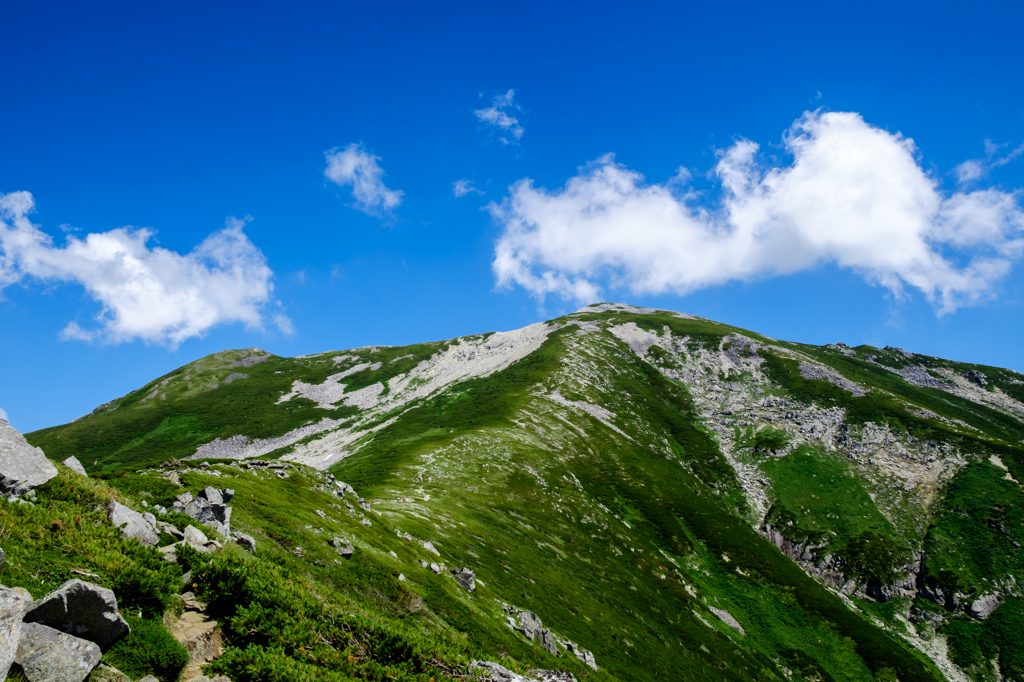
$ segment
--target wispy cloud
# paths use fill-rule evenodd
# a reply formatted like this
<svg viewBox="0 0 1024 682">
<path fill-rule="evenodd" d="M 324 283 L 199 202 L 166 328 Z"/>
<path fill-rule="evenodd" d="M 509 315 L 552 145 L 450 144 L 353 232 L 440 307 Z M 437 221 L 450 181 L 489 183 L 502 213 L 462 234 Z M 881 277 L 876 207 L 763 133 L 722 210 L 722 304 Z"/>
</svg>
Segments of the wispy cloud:
<svg viewBox="0 0 1024 682">
<path fill-rule="evenodd" d="M 353 143 L 341 151 L 335 148 L 325 152 L 327 166 L 324 173 L 326 178 L 343 188 L 350 187 L 354 201 L 352 207 L 367 214 L 378 217 L 388 214 L 400 205 L 404 194 L 401 190 L 392 190 L 386 187 L 382 179 L 385 173 L 378 163 L 380 158 L 367 152 L 361 145 Z"/>
<path fill-rule="evenodd" d="M 496 127 L 502 134 L 498 139 L 504 144 L 508 145 L 522 138 L 525 131 L 517 119 L 509 114 L 510 111 L 514 112 L 521 111 L 520 107 L 514 103 L 515 90 L 509 89 L 505 94 L 499 95 L 494 98 L 490 107 L 473 111 L 475 116 L 483 123 Z"/>
<path fill-rule="evenodd" d="M 907 286 L 921 290 L 941 315 L 992 297 L 996 284 L 1024 251 L 1024 214 L 1018 201 L 1020 193 L 989 189 L 945 194 L 918 163 L 913 140 L 868 125 L 858 113 L 812 112 L 795 121 L 783 140 L 793 159 L 789 165 L 768 167 L 759 163 L 758 144 L 742 139 L 720 153 L 713 174 L 722 188 L 721 204 L 710 204 L 698 194 L 672 183 L 650 184 L 641 175 L 606 156 L 583 168 L 557 192 L 536 188 L 528 178 L 515 183 L 505 199 L 488 207 L 503 232 L 497 243 L 493 268 L 499 286 L 520 285 L 541 301 L 549 294 L 582 301 L 597 300 L 604 286 L 627 289 L 637 294 L 686 293 L 708 286 L 798 272 L 829 263 L 849 269 L 903 297 Z"/>
<path fill-rule="evenodd" d="M 473 193 L 483 196 L 485 192 L 475 187 L 473 181 L 465 179 L 461 179 L 453 183 L 453 192 L 456 198 L 460 198 L 468 194 Z"/>
<path fill-rule="evenodd" d="M 1024 144 L 1004 154 L 1000 155 L 1001 150 L 1009 145 L 1005 143 L 1000 145 L 995 144 L 989 140 L 984 140 L 986 156 L 980 159 L 973 159 L 965 161 L 953 168 L 958 180 L 963 185 L 987 176 L 992 169 L 1004 166 L 1024 154 Z"/>
<path fill-rule="evenodd" d="M 262 328 L 264 306 L 271 300 L 273 275 L 262 252 L 244 235 L 245 220 L 229 218 L 225 228 L 210 235 L 191 252 L 184 255 L 148 244 L 155 233 L 151 230 L 128 227 L 87 235 L 82 239 L 69 235 L 62 247 L 55 246 L 52 238 L 27 218 L 34 208 L 34 199 L 28 191 L 0 195 L 0 289 L 27 278 L 45 282 L 79 283 L 102 307 L 95 328 L 87 329 L 72 321 L 61 333 L 62 338 L 115 344 L 135 339 L 175 347 L 188 338 L 200 336 L 217 324 L 241 322 L 249 327 Z"/>
</svg>

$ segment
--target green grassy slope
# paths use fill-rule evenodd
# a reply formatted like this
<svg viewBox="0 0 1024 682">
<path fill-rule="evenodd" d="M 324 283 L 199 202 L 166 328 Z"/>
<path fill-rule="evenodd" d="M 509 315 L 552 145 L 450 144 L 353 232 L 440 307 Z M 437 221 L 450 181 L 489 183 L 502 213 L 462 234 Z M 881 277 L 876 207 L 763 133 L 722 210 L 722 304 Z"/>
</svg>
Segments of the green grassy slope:
<svg viewBox="0 0 1024 682">
<path fill-rule="evenodd" d="M 54 460 L 74 454 L 126 499 L 168 503 L 181 489 L 147 465 L 187 457 L 216 437 L 272 438 L 325 418 L 363 431 L 330 471 L 373 502 L 369 528 L 330 495 L 320 474 L 299 466 L 284 480 L 220 463 L 206 470 L 176 463 L 184 487 L 194 492 L 206 484 L 237 489 L 234 523 L 260 540 L 255 558 L 234 548 L 197 561 L 201 591 L 225 626 L 229 651 L 213 667 L 238 679 L 439 679 L 476 657 L 503 661 L 510 668 L 563 668 L 583 679 L 658 680 L 722 679 L 937 680 L 951 664 L 931 646 L 936 637 L 948 639 L 950 659 L 974 679 L 988 679 L 993 657 L 1009 679 L 1020 679 L 1015 639 L 1006 634 L 1021 617 L 1012 586 L 1024 580 L 1020 560 L 1024 422 L 1014 410 L 1020 374 L 866 347 L 850 349 L 779 342 L 733 327 L 658 311 L 593 310 L 555 320 L 540 347 L 492 373 L 454 382 L 392 409 L 322 408 L 304 397 L 277 403 L 299 381 L 314 385 L 351 366 L 373 365 L 344 379 L 348 391 L 419 374 L 426 360 L 453 343 L 367 349 L 238 365 L 253 351 L 227 351 L 186 366 L 74 423 L 27 435 Z M 948 604 L 868 590 L 843 596 L 814 578 L 765 538 L 769 526 L 794 543 L 812 543 L 819 562 L 828 554 L 853 586 L 892 586 L 923 551 L 921 586 L 958 596 Z M 553 631 L 594 652 L 601 672 L 594 672 L 566 653 L 554 658 L 506 626 L 502 603 L 536 612 Z M 459 589 L 451 575 L 420 567 L 423 560 L 473 568 L 481 583 L 472 596 Z M 1002 605 L 984 622 L 965 612 L 973 598 L 995 590 Z M 804 376 L 808 362 L 858 384 L 861 396 L 826 379 Z M 351 561 L 340 560 L 327 542 L 335 533 L 352 539 L 358 551 Z M 900 456 L 928 475 L 925 482 L 900 478 Z M 911 384 L 907 368 L 947 383 L 946 389 Z M 972 371 L 984 373 L 984 387 L 956 379 Z M 429 539 L 441 554 L 436 558 L 418 544 Z M 824 439 L 810 424 L 831 424 Z M 288 456 L 298 445 L 271 454 Z"/>
</svg>

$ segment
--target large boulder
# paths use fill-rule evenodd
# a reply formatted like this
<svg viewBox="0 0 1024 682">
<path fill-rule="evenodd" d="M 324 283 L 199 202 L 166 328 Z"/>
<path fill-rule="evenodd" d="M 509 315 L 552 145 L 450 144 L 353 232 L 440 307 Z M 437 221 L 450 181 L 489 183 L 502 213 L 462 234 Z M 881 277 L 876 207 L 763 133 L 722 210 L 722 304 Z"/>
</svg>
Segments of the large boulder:
<svg viewBox="0 0 1024 682">
<path fill-rule="evenodd" d="M 21 495 L 55 477 L 58 473 L 56 468 L 46 457 L 41 449 L 31 446 L 20 432 L 13 428 L 4 420 L 0 418 L 0 492 L 4 495 Z"/>
<path fill-rule="evenodd" d="M 30 682 L 81 682 L 101 660 L 102 655 L 99 647 L 94 643 L 38 623 L 26 623 L 22 626 L 16 661 Z"/>
<path fill-rule="evenodd" d="M 123 535 L 129 538 L 136 538 L 143 544 L 156 547 L 159 543 L 159 536 L 156 526 L 156 518 L 151 514 L 142 514 L 123 505 L 112 499 L 108 506 L 108 517 L 115 527 L 121 528 Z"/>
<path fill-rule="evenodd" d="M 11 589 L 0 586 L 0 680 L 5 679 L 11 665 L 15 659 L 21 635 L 21 626 L 23 617 L 32 600 L 30 594 L 22 588 Z"/>
<path fill-rule="evenodd" d="M 25 623 L 39 623 L 77 636 L 95 643 L 104 651 L 116 642 L 130 633 L 130 625 L 119 615 L 116 598 L 111 590 L 77 579 L 66 582 L 56 590 L 48 594 L 30 607 L 23 618 Z"/>
<path fill-rule="evenodd" d="M 76 457 L 70 456 L 62 462 L 62 464 L 77 473 L 83 476 L 88 476 L 84 467 Z"/>
</svg>

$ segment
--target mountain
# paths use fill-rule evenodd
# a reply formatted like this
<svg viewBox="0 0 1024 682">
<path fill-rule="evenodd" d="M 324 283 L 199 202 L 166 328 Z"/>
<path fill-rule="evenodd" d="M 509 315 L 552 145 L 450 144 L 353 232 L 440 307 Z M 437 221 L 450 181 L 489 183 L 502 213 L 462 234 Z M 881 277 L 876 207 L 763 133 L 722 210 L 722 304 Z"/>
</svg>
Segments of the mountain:
<svg viewBox="0 0 1024 682">
<path fill-rule="evenodd" d="M 284 359 L 254 348 L 221 352 L 191 363 L 71 423 L 25 435 L 54 462 L 74 455 L 92 476 L 92 495 L 114 496 L 129 506 L 171 507 L 177 495 L 211 486 L 234 490 L 232 526 L 256 539 L 251 556 L 231 544 L 207 557 L 183 560 L 224 631 L 225 652 L 208 668 L 237 680 L 465 679 L 473 660 L 494 661 L 513 671 L 563 671 L 581 680 L 1024 680 L 1024 490 L 1024 376 L 1011 370 L 943 360 L 891 347 L 796 344 L 680 313 L 599 303 L 524 329 L 402 347 L 376 346 Z M 26 568 L 4 581 L 45 590 Z M 57 580 L 76 563 L 54 560 L 48 580 Z M 339 558 L 335 537 L 351 545 L 350 558 Z M 42 551 L 28 533 L 23 552 Z"/>
</svg>

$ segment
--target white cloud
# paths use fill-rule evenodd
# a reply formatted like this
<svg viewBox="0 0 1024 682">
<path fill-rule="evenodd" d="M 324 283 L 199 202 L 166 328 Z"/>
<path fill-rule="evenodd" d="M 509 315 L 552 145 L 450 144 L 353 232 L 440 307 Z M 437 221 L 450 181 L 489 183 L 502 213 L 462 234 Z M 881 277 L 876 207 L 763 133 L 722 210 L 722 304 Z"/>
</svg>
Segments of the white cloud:
<svg viewBox="0 0 1024 682">
<path fill-rule="evenodd" d="M 491 125 L 508 134 L 515 140 L 520 140 L 525 131 L 516 118 L 509 115 L 507 111 L 521 111 L 520 107 L 513 102 L 515 91 L 510 88 L 505 94 L 496 96 L 493 100 L 492 106 L 474 111 L 475 116 L 482 122 Z M 503 136 L 499 138 L 502 143 L 507 145 L 513 142 Z"/>
<path fill-rule="evenodd" d="M 0 289 L 28 277 L 44 282 L 79 283 L 102 307 L 96 329 L 85 329 L 73 320 L 61 333 L 62 338 L 114 343 L 136 339 L 174 347 L 190 337 L 201 336 L 214 325 L 237 322 L 256 328 L 262 327 L 262 308 L 271 298 L 273 275 L 262 252 L 243 233 L 245 221 L 231 218 L 224 228 L 208 237 L 186 256 L 163 248 L 147 246 L 154 232 L 148 229 L 122 228 L 87 235 L 82 239 L 69 235 L 61 248 L 26 217 L 34 208 L 34 199 L 28 191 L 0 195 Z"/>
<path fill-rule="evenodd" d="M 493 265 L 499 288 L 519 284 L 541 301 L 550 294 L 586 302 L 598 299 L 602 284 L 639 294 L 688 293 L 703 287 L 803 271 L 826 263 L 849 269 L 903 297 L 906 286 L 917 288 L 944 314 L 991 297 L 994 286 L 1024 250 L 1024 214 L 1019 203 L 1020 194 L 989 190 L 945 194 L 917 162 L 913 140 L 868 125 L 857 113 L 814 113 L 797 120 L 784 137 L 785 148 L 794 156 L 790 165 L 766 168 L 758 164 L 758 144 L 742 139 L 720 153 L 713 174 L 723 188 L 720 205 L 710 205 L 692 190 L 678 187 L 679 177 L 663 185 L 646 183 L 642 175 L 615 162 L 611 154 L 596 160 L 555 192 L 536 188 L 528 178 L 514 184 L 507 199 L 488 208 L 503 231 L 497 243 Z"/>
<path fill-rule="evenodd" d="M 325 152 L 327 166 L 324 173 L 325 177 L 342 187 L 351 187 L 352 195 L 355 202 L 352 207 L 370 215 L 379 216 L 389 213 L 401 204 L 404 193 L 400 190 L 389 190 L 383 183 L 384 170 L 378 165 L 379 158 L 369 153 L 358 144 L 353 143 L 340 152 L 335 148 Z"/>
<path fill-rule="evenodd" d="M 995 144 L 990 140 L 984 140 L 986 154 L 985 158 L 967 160 L 956 166 L 954 170 L 958 180 L 962 185 L 987 176 L 991 169 L 1006 165 L 1024 154 L 1024 144 L 1001 156 L 999 154 L 1002 148 L 1008 145 L 1004 143 L 1000 145 Z"/>
<path fill-rule="evenodd" d="M 471 193 L 475 193 L 482 196 L 485 192 L 475 187 L 473 181 L 465 179 L 461 179 L 453 183 L 453 192 L 456 198 L 460 198 Z"/>
</svg>

